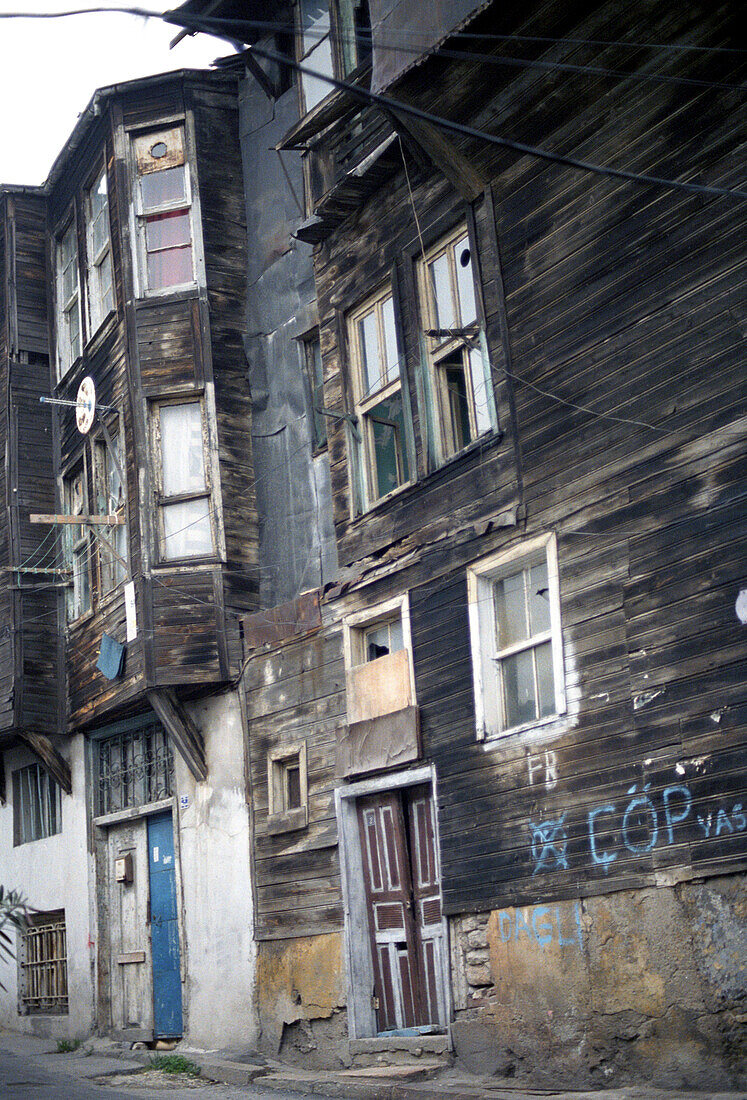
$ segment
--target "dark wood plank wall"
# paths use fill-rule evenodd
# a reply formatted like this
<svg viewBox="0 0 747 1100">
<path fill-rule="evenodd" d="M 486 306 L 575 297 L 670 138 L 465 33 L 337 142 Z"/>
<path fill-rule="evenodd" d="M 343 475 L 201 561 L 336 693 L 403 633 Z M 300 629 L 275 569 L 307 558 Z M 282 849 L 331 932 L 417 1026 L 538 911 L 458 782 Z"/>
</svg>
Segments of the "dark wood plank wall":
<svg viewBox="0 0 747 1100">
<path fill-rule="evenodd" d="M 0 431 L 4 452 L 0 559 L 3 565 L 55 566 L 47 529 L 29 523 L 29 513 L 52 510 L 54 503 L 51 419 L 39 405 L 39 396 L 49 393 L 49 370 L 47 350 L 47 296 L 45 275 L 46 205 L 43 195 L 19 191 L 5 197 L 3 215 L 2 299 L 0 306 L 2 321 L 2 420 Z M 0 725 L 49 732 L 56 728 L 57 678 L 57 638 L 55 578 L 51 576 L 5 573 L 0 575 Z"/>
<path fill-rule="evenodd" d="M 210 333 L 210 355 L 215 388 L 223 522 L 227 559 L 223 574 L 226 631 L 232 668 L 236 669 L 241 658 L 237 613 L 258 607 L 259 576 L 258 555 L 259 539 L 251 437 L 252 425 L 251 398 L 244 345 L 247 255 L 246 205 L 243 193 L 241 155 L 238 130 L 237 86 L 234 80 L 226 80 L 225 85 L 192 83 L 187 97 L 194 116 L 198 184 L 200 195 Z"/>
<path fill-rule="evenodd" d="M 743 244 L 737 203 L 594 176 L 459 138 L 454 147 L 489 182 L 490 196 L 476 210 L 493 365 L 516 376 L 498 383 L 504 440 L 427 476 L 416 414 L 420 484 L 352 522 L 344 431 L 339 423 L 329 434 L 340 559 L 381 580 L 371 591 L 371 602 L 409 587 L 417 688 L 426 753 L 437 764 L 445 901 L 449 913 L 565 897 L 745 867 L 746 790 L 739 746 L 744 744 L 744 633 L 733 607 L 743 577 L 744 491 L 741 336 L 737 303 L 743 299 Z M 603 164 L 726 187 L 739 185 L 738 98 L 727 88 L 494 67 L 447 61 L 412 74 L 400 94 L 424 107 L 505 136 Z M 566 730 L 549 738 L 508 736 L 487 752 L 476 740 L 464 570 L 470 560 L 548 530 L 557 532 L 569 716 Z M 412 288 L 413 212 L 403 179 L 397 178 L 316 252 L 328 408 L 338 408 L 348 398 L 341 374 L 340 315 L 377 288 L 396 263 L 403 295 Z M 475 31 L 621 41 L 640 20 L 609 5 L 547 4 L 529 17 L 513 4 L 492 9 Z M 543 55 L 550 60 L 734 84 L 740 75 L 734 54 L 596 49 L 558 42 Z M 639 5 L 649 40 L 721 45 L 737 40 L 732 6 L 696 4 L 685 9 Z M 442 225 L 445 204 L 459 211 L 459 198 L 432 174 L 414 179 L 413 198 L 422 226 Z M 489 529 L 512 499 L 521 505 L 519 528 Z M 408 371 L 417 370 L 418 351 L 403 301 Z M 514 400 L 521 460 L 521 492 L 507 409 Z M 491 204 L 500 252 L 500 274 L 490 253 Z M 506 310 L 505 347 L 499 349 L 501 297 Z"/>
<path fill-rule="evenodd" d="M 345 682 L 340 629 L 282 644 L 268 653 L 257 654 L 248 662 L 244 679 L 249 736 L 249 767 L 255 830 L 254 848 L 256 896 L 255 934 L 260 940 L 281 939 L 339 931 L 342 927 L 342 908 L 334 802 L 336 730 L 345 723 Z M 273 834 L 268 829 L 268 752 L 275 747 L 305 739 L 307 746 L 309 825 L 303 830 Z"/>
</svg>

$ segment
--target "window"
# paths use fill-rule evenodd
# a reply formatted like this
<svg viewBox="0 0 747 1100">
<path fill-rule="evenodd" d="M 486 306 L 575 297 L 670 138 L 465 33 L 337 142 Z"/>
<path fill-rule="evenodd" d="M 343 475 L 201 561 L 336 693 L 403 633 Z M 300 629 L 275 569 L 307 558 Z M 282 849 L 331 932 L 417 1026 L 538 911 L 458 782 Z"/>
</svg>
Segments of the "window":
<svg viewBox="0 0 747 1100">
<path fill-rule="evenodd" d="M 307 385 L 310 397 L 311 408 L 312 446 L 315 452 L 320 451 L 327 446 L 327 435 L 325 414 L 320 410 L 324 407 L 324 392 L 323 371 L 320 342 L 318 334 L 302 340 L 302 344 Z"/>
<path fill-rule="evenodd" d="M 56 782 L 37 763 L 13 772 L 14 838 L 14 844 L 18 845 L 55 835 L 61 831 L 61 791 Z"/>
<path fill-rule="evenodd" d="M 337 0 L 331 4 L 329 0 L 299 0 L 298 9 L 297 60 L 304 66 L 328 76 L 346 77 L 368 59 L 371 53 L 370 19 L 367 0 Z M 301 73 L 302 113 L 309 112 L 333 90 L 333 85 L 315 76 Z"/>
<path fill-rule="evenodd" d="M 169 798 L 173 792 L 173 757 L 166 732 L 155 719 L 146 724 L 133 727 L 131 722 L 127 727 L 96 740 L 97 774 L 96 813 L 103 815 Z"/>
<path fill-rule="evenodd" d="M 19 956 L 19 1011 L 24 1014 L 64 1014 L 68 1011 L 67 958 L 65 915 L 63 911 L 45 913 L 36 913 L 31 916 L 29 926 L 21 932 Z"/>
<path fill-rule="evenodd" d="M 67 524 L 63 528 L 63 543 L 66 566 L 70 573 L 66 596 L 67 618 L 69 622 L 79 618 L 91 609 L 90 537 L 86 525 Z M 65 477 L 63 483 L 63 499 L 65 513 L 70 516 L 88 516 L 86 476 L 85 463 L 81 464 L 73 473 Z"/>
<path fill-rule="evenodd" d="M 414 704 L 415 695 L 408 598 L 405 594 L 382 604 L 347 616 L 344 622 L 344 642 L 347 673 L 348 718 L 351 723 L 362 721 L 407 708 Z"/>
<path fill-rule="evenodd" d="M 143 293 L 159 291 L 194 284 L 194 266 L 190 184 L 184 151 L 184 134 L 181 126 L 169 130 L 135 137 L 134 144 L 137 172 L 136 203 L 138 230 L 140 283 Z"/>
<path fill-rule="evenodd" d="M 478 735 L 487 738 L 539 724 L 565 712 L 564 679 L 556 544 L 554 538 L 543 537 L 476 564 L 467 571 Z"/>
<path fill-rule="evenodd" d="M 107 185 L 106 174 L 103 170 L 86 195 L 88 280 L 88 297 L 91 334 L 95 333 L 105 319 L 114 309 L 114 299 Z"/>
<path fill-rule="evenodd" d="M 155 428 L 157 437 L 155 450 L 159 457 L 159 500 L 161 557 L 165 560 L 210 556 L 214 551 L 214 545 L 209 468 L 203 431 L 202 407 L 199 401 L 156 405 Z"/>
<path fill-rule="evenodd" d="M 353 373 L 352 379 L 361 462 L 363 505 L 369 506 L 411 479 L 406 436 L 399 356 L 392 293 L 388 287 L 349 316 L 349 328 Z"/>
<path fill-rule="evenodd" d="M 115 427 L 109 430 L 109 437 L 114 448 L 113 452 L 105 438 L 98 438 L 93 441 L 94 459 L 94 474 L 97 514 L 116 516 L 122 521 L 120 525 L 98 531 L 98 555 L 100 570 L 100 590 L 103 595 L 119 585 L 127 576 L 128 546 L 128 531 L 126 521 L 126 496 L 120 473 L 124 468 L 120 433 Z"/>
<path fill-rule="evenodd" d="M 78 268 L 78 249 L 75 216 L 57 244 L 57 274 L 56 285 L 57 307 L 57 364 L 58 378 L 62 377 L 81 354 L 81 333 L 80 288 Z"/>
<path fill-rule="evenodd" d="M 435 393 L 439 424 L 440 446 L 444 458 L 455 454 L 495 426 L 495 414 L 490 375 L 483 335 L 478 324 L 475 281 L 469 237 L 466 228 L 462 227 L 423 256 L 419 272 L 421 305 L 432 384 Z"/>
<path fill-rule="evenodd" d="M 268 758 L 268 789 L 269 817 L 268 826 L 271 832 L 284 832 L 306 827 L 308 823 L 308 784 L 306 742 L 302 741 L 277 746 L 269 751 Z"/>
</svg>

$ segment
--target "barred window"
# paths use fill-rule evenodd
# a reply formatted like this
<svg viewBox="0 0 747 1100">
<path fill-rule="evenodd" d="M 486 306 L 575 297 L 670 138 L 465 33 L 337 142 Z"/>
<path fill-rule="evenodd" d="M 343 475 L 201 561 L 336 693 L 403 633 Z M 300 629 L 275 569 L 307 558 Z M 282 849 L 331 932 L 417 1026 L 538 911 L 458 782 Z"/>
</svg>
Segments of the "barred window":
<svg viewBox="0 0 747 1100">
<path fill-rule="evenodd" d="M 68 1012 L 68 996 L 66 931 L 64 911 L 37 913 L 31 919 L 30 925 L 22 932 L 19 954 L 20 981 L 19 986 L 19 1011 L 23 1014 L 64 1014 Z"/>
<path fill-rule="evenodd" d="M 13 772 L 14 844 L 18 845 L 48 837 L 61 831 L 61 791 L 56 782 L 37 763 Z"/>
<path fill-rule="evenodd" d="M 145 726 L 103 738 L 97 742 L 98 756 L 98 777 L 97 810 L 98 814 L 106 814 L 168 798 L 173 792 L 173 757 L 166 733 L 156 720 Z"/>
</svg>

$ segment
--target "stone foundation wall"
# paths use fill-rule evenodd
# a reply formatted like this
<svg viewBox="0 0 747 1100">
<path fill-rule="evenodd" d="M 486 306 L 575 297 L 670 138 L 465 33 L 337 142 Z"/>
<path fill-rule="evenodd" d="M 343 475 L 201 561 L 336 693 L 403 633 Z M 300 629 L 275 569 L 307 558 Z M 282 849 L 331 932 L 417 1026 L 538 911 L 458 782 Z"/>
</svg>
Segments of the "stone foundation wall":
<svg viewBox="0 0 747 1100">
<path fill-rule="evenodd" d="M 646 1082 L 669 1087 L 744 1087 L 747 1059 L 747 904 L 742 877 L 731 876 L 700 883 L 694 882 L 454 918 L 451 928 L 455 1015 L 453 1030 L 456 1056 L 469 1069 L 560 1086 L 609 1085 Z"/>
</svg>

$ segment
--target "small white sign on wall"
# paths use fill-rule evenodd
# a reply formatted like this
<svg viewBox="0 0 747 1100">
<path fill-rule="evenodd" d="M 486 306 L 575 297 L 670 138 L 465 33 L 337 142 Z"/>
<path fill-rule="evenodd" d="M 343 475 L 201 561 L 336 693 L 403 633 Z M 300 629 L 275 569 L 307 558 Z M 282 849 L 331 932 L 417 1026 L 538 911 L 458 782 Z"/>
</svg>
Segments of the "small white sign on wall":
<svg viewBox="0 0 747 1100">
<path fill-rule="evenodd" d="M 124 585 L 126 621 L 126 638 L 127 642 L 133 641 L 137 635 L 136 607 L 135 598 L 135 585 L 133 580 Z"/>
</svg>

